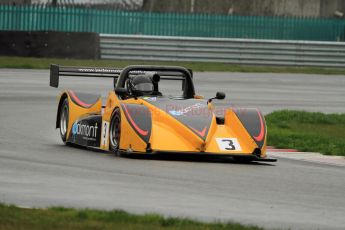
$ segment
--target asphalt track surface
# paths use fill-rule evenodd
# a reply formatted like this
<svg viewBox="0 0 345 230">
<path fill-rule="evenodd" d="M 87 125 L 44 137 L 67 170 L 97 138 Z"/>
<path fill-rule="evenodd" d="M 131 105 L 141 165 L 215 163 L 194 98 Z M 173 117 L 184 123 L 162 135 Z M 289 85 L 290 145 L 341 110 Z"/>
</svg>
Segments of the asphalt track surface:
<svg viewBox="0 0 345 230">
<path fill-rule="evenodd" d="M 43 207 L 52 206 L 85 207 L 104 209 L 121 209 L 135 213 L 154 212 L 169 216 L 189 217 L 205 221 L 218 220 L 229 220 L 271 228 L 312 229 L 345 229 L 345 168 L 283 159 L 271 164 L 236 164 L 229 160 L 218 161 L 209 159 L 195 160 L 180 158 L 158 159 L 134 159 L 120 158 L 110 154 L 64 146 L 60 139 L 59 132 L 54 129 L 57 102 L 56 97 L 60 90 L 48 87 L 48 71 L 18 70 L 1 69 L 0 74 L 0 202 L 10 203 L 25 206 Z M 345 76 L 332 76 L 276 74 L 196 73 L 195 77 L 197 92 L 211 97 L 215 91 L 225 89 L 230 100 L 221 103 L 231 103 L 237 106 L 259 106 L 265 113 L 279 109 L 304 109 L 312 111 L 337 112 L 345 112 Z M 90 92 L 101 92 L 105 96 L 107 89 L 111 89 L 111 80 L 73 79 L 62 80 L 62 88 L 83 89 Z"/>
</svg>

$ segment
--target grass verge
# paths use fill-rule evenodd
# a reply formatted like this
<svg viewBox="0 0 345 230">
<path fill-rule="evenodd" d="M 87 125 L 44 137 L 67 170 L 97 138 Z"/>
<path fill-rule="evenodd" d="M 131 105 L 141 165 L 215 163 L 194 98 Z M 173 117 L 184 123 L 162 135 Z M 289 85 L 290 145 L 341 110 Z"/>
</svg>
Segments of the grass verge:
<svg viewBox="0 0 345 230">
<path fill-rule="evenodd" d="M 48 69 L 51 63 L 70 66 L 115 67 L 121 68 L 126 66 L 135 64 L 164 65 L 175 65 L 182 66 L 193 69 L 195 71 L 200 72 L 204 71 L 229 72 L 259 72 L 282 73 L 295 73 L 320 74 L 345 75 L 345 69 L 337 69 L 306 67 L 281 67 L 259 66 L 244 66 L 221 63 L 187 62 L 168 62 L 146 61 L 129 61 L 107 60 L 87 60 L 65 59 L 41 58 L 13 57 L 8 57 L 0 56 L 0 68 L 14 68 L 37 69 Z"/>
<path fill-rule="evenodd" d="M 66 230 L 71 229 L 137 229 L 145 230 L 166 229 L 172 230 L 177 229 L 181 230 L 186 229 L 223 229 L 246 230 L 258 230 L 263 228 L 261 228 L 250 226 L 245 226 L 233 223 L 203 223 L 192 220 L 179 218 L 165 218 L 155 214 L 137 215 L 130 214 L 123 211 L 104 211 L 84 209 L 80 210 L 58 207 L 46 209 L 25 209 L 17 207 L 0 204 L 0 229 L 4 230 L 21 229 L 62 229 Z"/>
<path fill-rule="evenodd" d="M 315 113 L 299 111 L 290 111 L 284 110 L 271 113 L 266 116 L 268 132 L 268 144 L 280 148 L 288 148 L 297 149 L 301 151 L 318 152 L 328 155 L 336 155 L 345 156 L 345 114 L 331 114 Z"/>
</svg>

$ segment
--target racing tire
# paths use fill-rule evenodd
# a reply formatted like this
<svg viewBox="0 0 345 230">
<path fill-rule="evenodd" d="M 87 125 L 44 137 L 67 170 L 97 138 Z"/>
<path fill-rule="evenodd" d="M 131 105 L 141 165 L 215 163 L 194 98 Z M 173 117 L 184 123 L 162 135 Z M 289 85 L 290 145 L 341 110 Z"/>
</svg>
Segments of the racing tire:
<svg viewBox="0 0 345 230">
<path fill-rule="evenodd" d="M 69 117 L 69 110 L 68 99 L 66 98 L 63 102 L 60 108 L 60 112 L 59 116 L 60 122 L 59 120 L 60 128 L 60 133 L 62 141 L 66 144 L 67 138 L 67 133 Z"/>
<path fill-rule="evenodd" d="M 109 133 L 109 148 L 111 152 L 115 153 L 115 155 L 121 155 L 119 150 L 119 146 L 121 134 L 121 115 L 120 110 L 119 108 L 115 108 L 111 119 Z"/>
</svg>

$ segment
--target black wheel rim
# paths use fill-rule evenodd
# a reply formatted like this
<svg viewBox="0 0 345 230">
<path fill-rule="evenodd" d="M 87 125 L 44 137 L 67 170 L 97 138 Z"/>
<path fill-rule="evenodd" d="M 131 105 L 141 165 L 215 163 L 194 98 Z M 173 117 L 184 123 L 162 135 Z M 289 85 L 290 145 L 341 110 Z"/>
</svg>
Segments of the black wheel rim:
<svg viewBox="0 0 345 230">
<path fill-rule="evenodd" d="M 115 115 L 115 117 L 113 119 L 110 132 L 110 138 L 111 144 L 113 149 L 117 150 L 119 147 L 120 135 L 121 127 L 120 123 L 120 119 L 118 115 Z"/>
</svg>

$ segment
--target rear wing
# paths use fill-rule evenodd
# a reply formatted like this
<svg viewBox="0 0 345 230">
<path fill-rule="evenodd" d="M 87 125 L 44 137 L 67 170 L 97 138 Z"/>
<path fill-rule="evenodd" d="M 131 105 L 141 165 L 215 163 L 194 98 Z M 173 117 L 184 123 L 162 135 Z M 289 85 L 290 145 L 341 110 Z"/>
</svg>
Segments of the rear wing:
<svg viewBox="0 0 345 230">
<path fill-rule="evenodd" d="M 119 68 L 114 68 L 92 67 L 74 67 L 60 66 L 55 64 L 51 64 L 50 69 L 50 86 L 53 87 L 58 88 L 59 84 L 59 80 L 60 76 L 77 77 L 92 77 L 113 78 L 114 80 L 114 86 L 123 69 Z M 181 75 L 170 71 L 154 71 L 136 70 L 134 71 L 130 71 L 130 75 L 134 75 L 148 73 L 156 73 L 161 75 L 161 79 L 172 80 L 178 80 L 180 79 L 175 77 Z M 187 69 L 189 70 L 191 78 L 193 75 L 192 69 Z"/>
<path fill-rule="evenodd" d="M 87 67 L 66 67 L 53 64 L 50 67 L 50 86 L 53 87 L 58 88 L 59 84 L 59 77 L 61 76 L 78 77 L 94 77 L 113 78 L 115 82 L 122 70 L 123 69 L 115 68 L 109 68 Z"/>
</svg>

